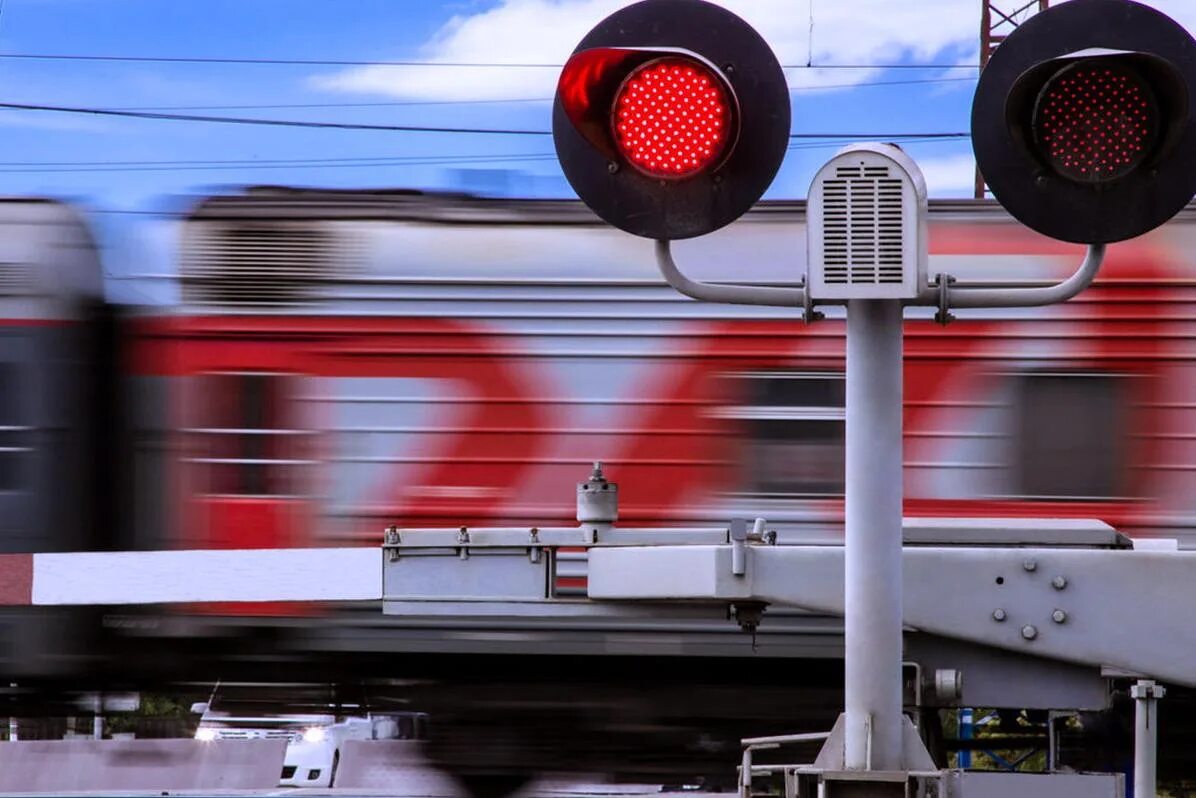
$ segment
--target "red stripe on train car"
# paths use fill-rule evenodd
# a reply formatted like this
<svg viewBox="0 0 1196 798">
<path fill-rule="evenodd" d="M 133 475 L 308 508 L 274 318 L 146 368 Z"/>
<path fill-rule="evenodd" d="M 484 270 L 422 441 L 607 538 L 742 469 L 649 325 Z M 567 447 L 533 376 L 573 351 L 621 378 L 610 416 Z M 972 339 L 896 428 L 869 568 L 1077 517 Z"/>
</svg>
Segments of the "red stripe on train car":
<svg viewBox="0 0 1196 798">
<path fill-rule="evenodd" d="M 507 334 L 446 319 L 428 319 L 329 317 L 183 316 L 138 318 L 130 323 L 133 336 L 129 362 L 133 374 L 175 376 L 248 367 L 300 372 L 317 376 L 427 376 L 395 372 L 395 357 L 431 359 L 423 371 L 445 371 L 439 360 L 451 356 L 460 362 L 518 354 L 503 347 Z"/>
<path fill-rule="evenodd" d="M 33 554 L 6 554 L 0 556 L 0 605 L 30 605 L 32 601 Z"/>
</svg>

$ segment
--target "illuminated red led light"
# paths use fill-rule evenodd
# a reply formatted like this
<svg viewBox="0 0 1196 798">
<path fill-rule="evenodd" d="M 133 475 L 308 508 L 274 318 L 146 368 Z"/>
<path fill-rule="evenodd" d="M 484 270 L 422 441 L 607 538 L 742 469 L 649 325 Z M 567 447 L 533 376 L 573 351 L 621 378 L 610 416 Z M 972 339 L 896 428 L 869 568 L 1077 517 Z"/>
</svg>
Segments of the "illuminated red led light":
<svg viewBox="0 0 1196 798">
<path fill-rule="evenodd" d="M 727 148 L 731 131 L 731 99 L 720 78 L 710 69 L 690 58 L 664 57 L 641 65 L 625 79 L 615 98 L 612 123 L 614 138 L 620 152 L 635 168 L 651 176 L 667 178 L 684 178 L 698 173 L 719 162 Z"/>
<path fill-rule="evenodd" d="M 1035 136 L 1042 155 L 1059 174 L 1078 182 L 1106 182 L 1129 174 L 1148 158 L 1158 138 L 1159 110 L 1150 86 L 1136 71 L 1117 64 L 1083 62 L 1061 71 L 1047 82 L 1038 97 L 1034 113 Z"/>
</svg>

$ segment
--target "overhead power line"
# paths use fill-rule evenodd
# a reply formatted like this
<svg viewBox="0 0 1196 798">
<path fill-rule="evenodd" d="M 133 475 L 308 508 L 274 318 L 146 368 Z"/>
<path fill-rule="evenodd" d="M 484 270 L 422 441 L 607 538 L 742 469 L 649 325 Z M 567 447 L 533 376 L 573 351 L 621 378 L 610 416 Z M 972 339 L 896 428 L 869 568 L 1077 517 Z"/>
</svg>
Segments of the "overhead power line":
<svg viewBox="0 0 1196 798">
<path fill-rule="evenodd" d="M 866 139 L 874 141 L 892 141 L 894 137 L 884 135 L 868 137 L 849 137 L 835 140 L 797 141 L 791 142 L 787 149 L 791 151 L 821 149 L 840 147 L 859 142 Z M 966 138 L 965 134 L 953 134 L 949 137 L 935 136 L 924 137 L 908 136 L 900 139 L 902 144 L 926 143 L 945 143 Z"/>
<path fill-rule="evenodd" d="M 479 128 L 440 126 L 396 125 L 323 121 L 271 119 L 125 110 L 121 109 L 0 102 L 0 109 L 91 115 L 152 120 L 308 128 L 456 134 L 484 134 L 548 136 L 552 131 L 514 128 Z M 790 133 L 790 139 L 879 139 L 886 140 L 967 138 L 967 132 L 837 133 Z"/>
<path fill-rule="evenodd" d="M 790 139 L 804 140 L 813 139 L 845 139 L 851 141 L 871 140 L 894 141 L 902 141 L 918 139 L 923 140 L 944 140 L 970 138 L 970 132 L 918 132 L 896 133 L 872 132 L 874 133 L 790 133 Z"/>
<path fill-rule="evenodd" d="M 456 134 L 550 135 L 550 131 L 512 128 L 477 128 L 442 126 L 395 125 L 325 121 L 291 120 L 185 114 L 86 107 L 12 103 L 0 103 L 0 109 L 49 112 L 170 121 L 201 122 L 210 123 L 354 130 L 369 130 L 395 132 L 418 132 Z"/>
<path fill-rule="evenodd" d="M 195 165 L 226 166 L 246 165 L 335 164 L 370 164 L 382 162 L 418 162 L 426 159 L 447 160 L 463 160 L 482 159 L 500 161 L 509 159 L 546 158 L 556 158 L 554 153 L 536 153 L 486 154 L 474 153 L 453 155 L 445 154 L 435 154 L 411 156 L 397 156 L 393 155 L 329 158 L 318 157 L 265 159 L 253 158 L 220 159 L 108 160 L 34 161 L 0 161 L 0 168 L 32 166 L 47 167 L 108 166 L 154 166 Z"/>
<path fill-rule="evenodd" d="M 51 174 L 103 172 L 178 171 L 243 171 L 294 169 L 322 169 L 395 167 L 423 165 L 438 165 L 511 164 L 555 161 L 555 153 L 528 153 L 524 154 L 490 155 L 478 154 L 328 158 L 191 160 L 104 160 L 82 161 L 0 161 L 0 173 L 32 173 Z M 860 139 L 847 138 L 815 141 L 795 141 L 787 147 L 791 151 L 838 148 Z M 942 143 L 949 138 L 904 138 L 903 143 Z"/>
<path fill-rule="evenodd" d="M 480 155 L 468 156 L 427 156 L 363 159 L 300 159 L 269 161 L 244 160 L 238 161 L 157 161 L 137 162 L 133 161 L 55 162 L 0 162 L 0 174 L 36 173 L 41 174 L 61 174 L 111 172 L 178 172 L 201 171 L 235 171 L 368 168 L 432 165 L 512 164 L 555 160 L 555 153 L 505 156 Z"/>
<path fill-rule="evenodd" d="M 302 59 L 184 56 L 140 56 L 126 55 L 0 52 L 0 59 L 17 60 L 153 63 L 256 65 L 441 67 L 468 68 L 559 69 L 564 65 L 558 63 L 532 62 L 479 62 L 457 61 L 403 60 Z M 977 70 L 977 64 L 926 64 L 888 63 L 884 64 L 785 64 L 783 69 L 924 69 L 928 70 L 959 69 Z"/>
<path fill-rule="evenodd" d="M 137 106 L 116 106 L 111 110 L 130 111 L 201 111 L 224 110 L 280 110 L 370 108 L 442 106 L 537 103 L 552 102 L 553 98 L 514 98 L 510 99 L 440 100 L 386 101 L 358 102 L 290 103 L 199 105 Z"/>
<path fill-rule="evenodd" d="M 411 107 L 499 104 L 524 104 L 553 102 L 551 97 L 528 98 L 383 101 L 307 103 L 277 103 L 205 105 L 131 106 L 115 107 L 111 110 L 130 111 L 152 111 L 281 110 Z M 880 81 L 870 81 L 790 87 L 792 93 L 840 89 L 926 84 L 975 83 L 975 77 L 962 78 L 938 78 Z"/>
</svg>

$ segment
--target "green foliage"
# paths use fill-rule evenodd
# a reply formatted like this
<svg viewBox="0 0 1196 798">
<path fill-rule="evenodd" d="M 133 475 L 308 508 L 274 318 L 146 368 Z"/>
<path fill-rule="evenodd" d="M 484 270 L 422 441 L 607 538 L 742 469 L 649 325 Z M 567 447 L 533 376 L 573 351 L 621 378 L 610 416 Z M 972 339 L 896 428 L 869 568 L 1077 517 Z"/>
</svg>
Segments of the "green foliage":
<svg viewBox="0 0 1196 798">
<path fill-rule="evenodd" d="M 1036 773 L 1046 772 L 1048 763 L 1047 751 L 1040 748 L 1040 739 L 1047 733 L 1044 724 L 1031 720 L 1025 712 L 1019 712 L 1011 720 L 1007 709 L 1003 726 L 997 710 L 988 708 L 973 708 L 972 738 L 979 741 L 988 738 L 1003 738 L 1002 747 L 985 750 L 972 750 L 970 770 L 999 771 L 1009 771 L 1008 763 L 1012 763 L 1015 772 Z M 958 710 L 942 710 L 941 716 L 944 738 L 949 739 L 959 739 L 960 726 Z M 1023 737 L 1027 737 L 1027 747 L 1016 749 L 1007 748 L 1010 738 Z M 959 767 L 959 754 L 953 751 L 949 758 L 949 767 Z"/>
<path fill-rule="evenodd" d="M 126 713 L 111 713 L 107 715 L 105 727 L 106 734 L 132 733 L 140 737 L 162 737 L 189 736 L 194 733 L 195 718 L 190 713 L 192 697 L 150 693 L 142 693 L 140 697 L 140 707 L 136 712 Z"/>
</svg>

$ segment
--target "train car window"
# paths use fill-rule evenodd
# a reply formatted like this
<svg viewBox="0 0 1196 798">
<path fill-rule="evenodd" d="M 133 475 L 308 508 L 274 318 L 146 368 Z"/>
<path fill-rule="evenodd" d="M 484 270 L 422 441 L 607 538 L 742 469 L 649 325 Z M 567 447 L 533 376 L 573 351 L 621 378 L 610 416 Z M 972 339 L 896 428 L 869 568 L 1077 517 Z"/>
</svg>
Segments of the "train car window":
<svg viewBox="0 0 1196 798">
<path fill-rule="evenodd" d="M 1024 497 L 1043 498 L 1106 499 L 1124 495 L 1122 475 L 1127 443 L 1125 420 L 1127 396 L 1126 378 L 1118 375 L 1040 373 L 1021 375 L 1017 381 L 1015 401 L 1016 423 L 1015 451 L 1013 465 L 1017 492 Z"/>
<path fill-rule="evenodd" d="M 25 454 L 31 451 L 29 444 L 30 427 L 21 423 L 27 420 L 21 411 L 20 400 L 24 386 L 19 381 L 19 367 L 17 363 L 0 363 L 0 491 L 9 492 L 23 489 L 22 471 Z"/>
<path fill-rule="evenodd" d="M 198 439 L 198 456 L 194 461 L 206 466 L 203 493 L 222 495 L 285 496 L 294 494 L 298 488 L 295 466 L 299 465 L 297 437 L 301 431 L 294 429 L 293 401 L 296 378 L 292 375 L 269 373 L 221 373 L 202 375 L 197 379 L 196 408 L 197 425 L 190 430 Z"/>
<path fill-rule="evenodd" d="M 844 470 L 844 421 L 845 383 L 841 372 L 820 372 L 761 371 L 733 375 L 735 403 L 721 411 L 719 415 L 740 420 L 747 443 L 741 465 L 743 492 L 754 495 L 837 495 L 843 492 Z"/>
</svg>

